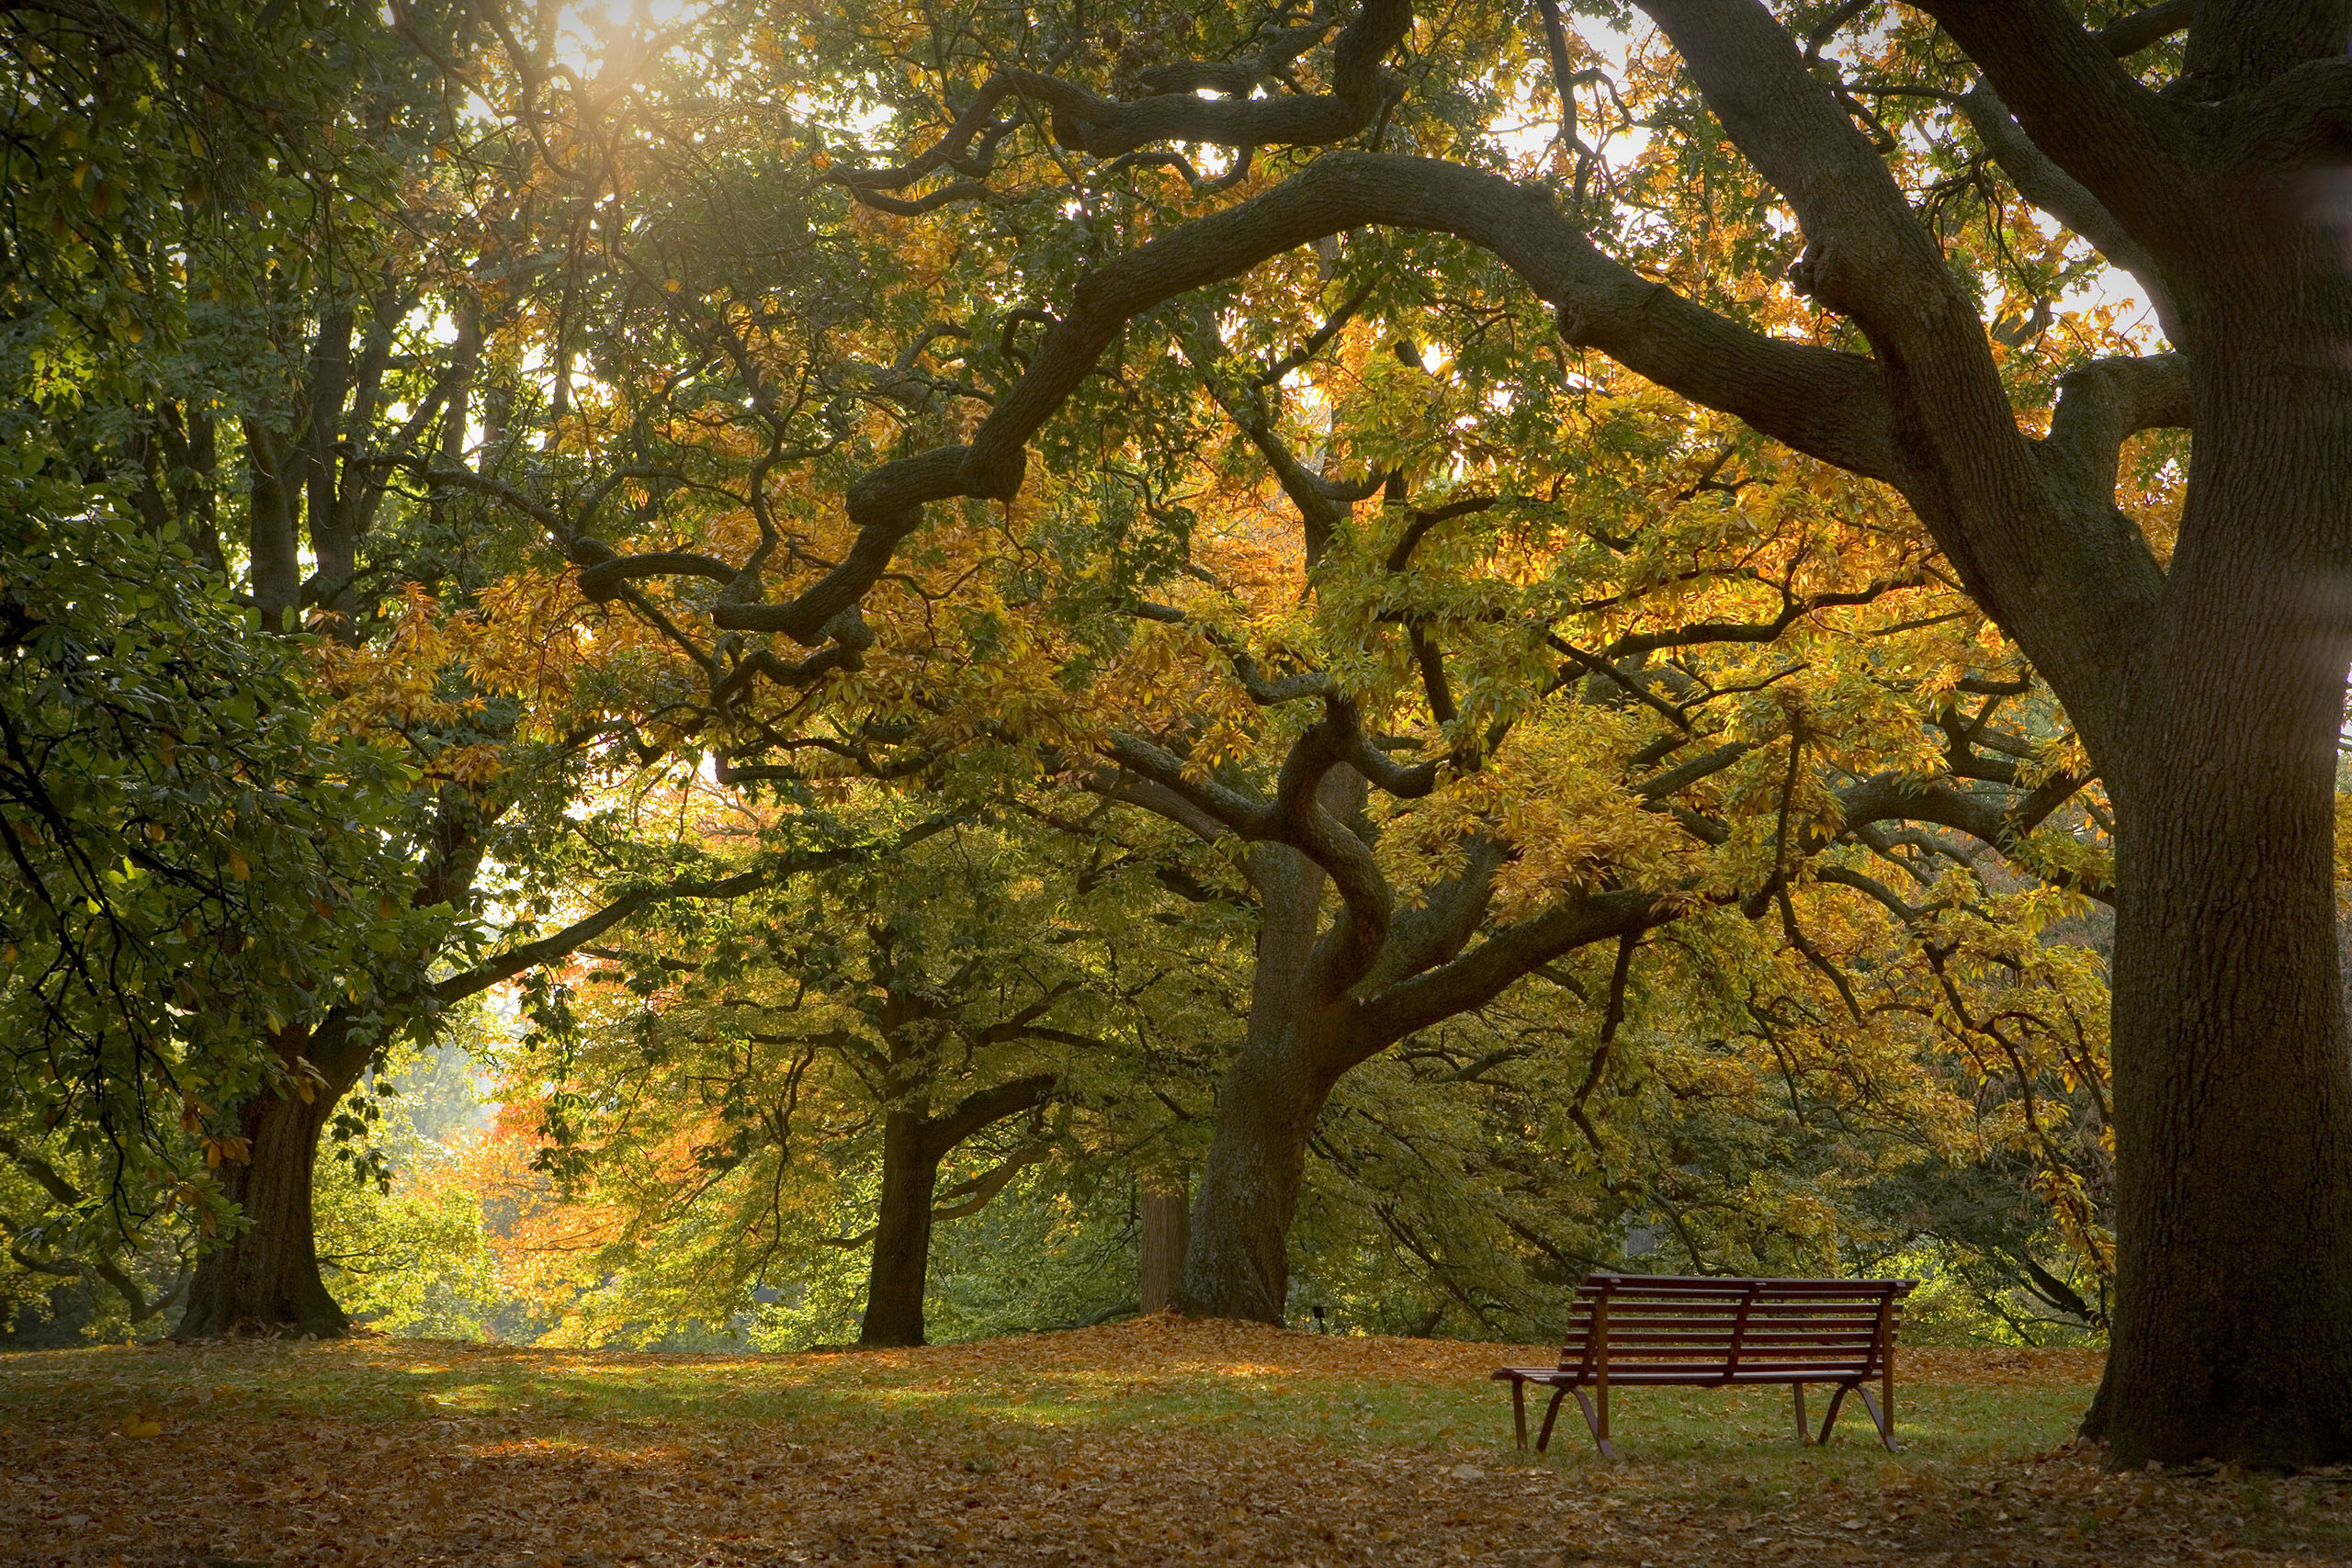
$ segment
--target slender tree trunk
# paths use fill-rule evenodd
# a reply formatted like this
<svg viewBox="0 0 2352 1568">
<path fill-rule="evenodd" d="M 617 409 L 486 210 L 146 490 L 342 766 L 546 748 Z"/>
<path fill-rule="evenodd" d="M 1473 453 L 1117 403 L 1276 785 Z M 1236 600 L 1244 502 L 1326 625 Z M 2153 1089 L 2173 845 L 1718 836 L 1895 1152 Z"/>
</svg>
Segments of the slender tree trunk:
<svg viewBox="0 0 2352 1568">
<path fill-rule="evenodd" d="M 2109 1439 L 2121 1466 L 2218 1455 L 2255 1463 L 2308 1464 L 2352 1458 L 2352 1077 L 2335 940 L 2334 811 L 2352 581 L 2346 547 L 2352 437 L 2341 389 L 2303 384 L 2343 375 L 2241 357 L 2199 370 L 2196 475 L 2158 637 L 2133 680 L 2122 758 L 2108 771 L 2119 809 L 2119 909 L 2113 983 L 2119 1280 L 2110 1361 L 2086 1430 Z"/>
<path fill-rule="evenodd" d="M 316 606 L 347 616 L 355 606 L 356 546 L 347 508 L 339 502 L 337 480 L 340 465 L 336 452 L 345 400 L 351 389 L 354 310 L 347 305 L 323 311 L 314 344 L 310 373 L 307 426 L 300 448 L 303 483 L 306 491 L 305 525 L 314 560 L 314 574 L 305 594 Z"/>
<path fill-rule="evenodd" d="M 285 630 L 285 613 L 300 607 L 300 580 L 296 521 L 300 472 L 288 472 L 299 452 L 291 439 L 273 432 L 261 420 L 246 419 L 243 425 L 247 446 L 251 486 L 248 542 L 250 583 L 254 603 L 263 615 L 265 630 L 275 632 Z"/>
<path fill-rule="evenodd" d="M 893 1110 L 886 1114 L 881 1194 L 860 1344 L 868 1347 L 920 1346 L 925 1343 L 924 1300 L 935 1190 L 943 1151 L 935 1148 L 926 1121 L 913 1111 Z"/>
<path fill-rule="evenodd" d="M 1158 1189 L 1148 1184 L 1141 1197 L 1141 1235 L 1138 1300 L 1141 1312 L 1147 1314 L 1166 1311 L 1175 1305 L 1189 1240 L 1189 1200 L 1182 1179 Z"/>
</svg>

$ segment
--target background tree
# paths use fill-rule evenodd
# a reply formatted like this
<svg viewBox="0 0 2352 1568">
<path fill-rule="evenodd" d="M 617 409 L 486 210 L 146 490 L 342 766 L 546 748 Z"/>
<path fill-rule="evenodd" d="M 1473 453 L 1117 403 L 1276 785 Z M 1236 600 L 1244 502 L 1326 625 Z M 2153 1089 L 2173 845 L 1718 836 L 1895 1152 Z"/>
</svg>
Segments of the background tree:
<svg viewBox="0 0 2352 1568">
<path fill-rule="evenodd" d="M 314 726 L 297 649 L 256 637 L 202 566 L 220 570 L 219 412 L 271 373 L 273 346 L 219 328 L 310 277 L 319 237 L 343 226 L 332 196 L 373 190 L 386 165 L 364 147 L 315 161 L 298 157 L 299 126 L 341 95 L 359 49 L 351 31 L 286 19 L 311 46 L 288 55 L 264 45 L 244 18 L 213 9 L 148 22 L 102 8 L 23 17 L 5 34 L 7 183 L 5 371 L 13 397 L 8 708 L 13 801 L 8 992 L 23 1092 L 12 1099 L 8 1154 L 41 1205 L 19 1216 L 17 1253 L 52 1269 L 112 1271 L 118 1247 L 172 1238 L 174 1218 L 217 1244 L 237 1232 L 236 1190 L 253 1146 L 235 1107 L 260 1095 L 314 1104 L 318 1074 L 284 1043 L 333 998 L 369 1018 L 405 983 L 380 956 L 436 923 L 404 908 L 411 879 L 396 852 L 406 782 L 395 759 Z M 158 1305 L 124 1291 L 133 1316 Z"/>
<path fill-rule="evenodd" d="M 979 1213 L 1031 1168 L 1054 1158 L 1109 1157 L 1138 1118 L 1113 1101 L 1147 1097 L 1137 1071 L 1145 1026 L 1173 1027 L 1205 953 L 1182 954 L 1149 936 L 1151 902 L 1128 876 L 1062 865 L 1036 833 L 944 818 L 888 830 L 909 813 L 867 792 L 853 811 L 876 836 L 829 866 L 720 912 L 680 907 L 565 982 L 566 998 L 543 1004 L 541 1043 L 517 1059 L 509 1091 L 544 1108 L 548 1166 L 609 1239 L 580 1262 L 591 1275 L 644 1281 L 621 1302 L 582 1303 L 600 1316 L 734 1320 L 763 1292 L 797 1291 L 825 1248 L 867 1253 L 860 1344 L 921 1344 L 934 1224 Z M 708 800 L 707 829 L 723 840 L 774 814 Z"/>
<path fill-rule="evenodd" d="M 243 663 L 265 716 L 294 738 L 323 709 L 319 731 L 366 739 L 367 767 L 412 785 L 394 817 L 354 763 L 347 821 L 317 795 L 304 830 L 314 846 L 376 844 L 385 852 L 317 900 L 307 953 L 276 956 L 298 988 L 255 986 L 252 1051 L 268 1070 L 186 1111 L 209 1150 L 220 1203 L 177 1330 L 187 1337 L 265 1325 L 338 1332 L 346 1319 L 320 1278 L 310 1204 L 322 1140 L 364 1161 L 373 1097 L 347 1098 L 405 1028 L 430 1032 L 435 1011 L 564 950 L 536 931 L 492 961 L 492 897 L 516 892 L 501 867 L 526 863 L 601 749 L 644 738 L 560 658 L 577 596 L 524 574 L 513 528 L 469 492 L 413 479 L 419 470 L 497 471 L 538 438 L 531 384 L 497 334 L 529 301 L 531 197 L 497 121 L 472 120 L 444 92 L 443 66 L 500 28 L 469 15 L 404 9 L 397 41 L 370 18 L 307 7 L 184 9 L 148 18 L 101 6 L 27 12 L 7 33 L 9 377 L 40 419 L 25 477 L 56 528 L 86 509 L 102 523 L 78 542 L 92 570 L 123 573 L 124 611 L 164 609 L 201 628 L 185 680 L 120 631 L 108 634 L 136 718 L 107 740 L 160 784 L 169 781 L 177 709 L 142 694 L 138 671 L 168 676 L 181 703 L 237 675 L 230 627 L 190 602 L 185 570 L 140 558 L 173 547 L 220 575 L 212 591 L 249 608 Z M 274 850 L 256 888 L 309 906 L 310 871 Z M 270 759 L 224 729 L 222 765 L 267 760 L 270 777 L 314 765 L 288 752 Z M 586 941 L 658 895 L 638 886 L 574 934 Z M 23 765 L 53 794 L 71 754 L 61 749 Z M 161 546 L 115 539 L 108 513 L 130 515 Z M 207 1023 L 191 1010 L 165 1021 L 175 1032 Z M 254 723 L 239 698 L 215 722 Z M 51 531 L 17 541 L 40 562 Z"/>
<path fill-rule="evenodd" d="M 149 536 L 103 492 L 46 480 L 37 468 L 12 486 L 15 556 L 0 613 L 0 834 L 7 857 L 0 880 L 0 1021 L 5 1021 L 9 1091 L 0 1119 L 0 1151 L 17 1170 L 6 1219 L 11 1258 L 41 1274 L 103 1279 L 136 1324 L 172 1305 L 187 1283 L 181 1268 L 142 1284 L 137 1253 L 180 1252 L 236 1224 L 232 1177 L 250 1147 L 221 1112 L 255 1094 L 313 1101 L 316 1072 L 298 1056 L 266 1049 L 326 996 L 370 1011 L 406 980 L 378 955 L 431 919 L 377 908 L 401 886 L 405 867 L 384 845 L 400 823 L 409 782 L 393 756 L 314 729 L 299 673 L 279 646 L 255 640 L 177 538 Z M 40 435 L 28 430 L 12 449 L 40 465 Z"/>
</svg>

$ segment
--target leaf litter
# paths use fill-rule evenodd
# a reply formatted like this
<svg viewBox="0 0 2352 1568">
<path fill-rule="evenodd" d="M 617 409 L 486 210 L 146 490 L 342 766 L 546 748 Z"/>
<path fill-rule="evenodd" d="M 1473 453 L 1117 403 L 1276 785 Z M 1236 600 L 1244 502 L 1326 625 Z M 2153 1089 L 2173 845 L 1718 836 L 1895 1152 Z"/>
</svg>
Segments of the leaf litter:
<svg viewBox="0 0 2352 1568">
<path fill-rule="evenodd" d="M 2094 1352 L 1909 1349 L 1901 1390 L 1918 1427 L 1910 1450 L 1890 1458 L 1849 1427 L 1831 1450 L 1800 1450 L 1785 1437 L 1785 1405 L 1634 1390 L 1618 1406 L 1619 1463 L 1592 1457 L 1572 1407 L 1548 1458 L 1512 1448 L 1507 1401 L 1484 1373 L 1529 1353 L 1490 1344 L 1320 1336 L 1163 1317 L 1124 1325 L 904 1351 L 758 1357 L 553 1351 L 380 1338 L 30 1353 L 0 1360 L 0 1562 L 30 1564 L 649 1565 L 1174 1562 L 1605 1564 L 1915 1562 L 1935 1564 L 2323 1563 L 2352 1559 L 2352 1473 L 2116 1475 L 2091 1451 L 2054 1442 L 2098 1376 Z"/>
</svg>

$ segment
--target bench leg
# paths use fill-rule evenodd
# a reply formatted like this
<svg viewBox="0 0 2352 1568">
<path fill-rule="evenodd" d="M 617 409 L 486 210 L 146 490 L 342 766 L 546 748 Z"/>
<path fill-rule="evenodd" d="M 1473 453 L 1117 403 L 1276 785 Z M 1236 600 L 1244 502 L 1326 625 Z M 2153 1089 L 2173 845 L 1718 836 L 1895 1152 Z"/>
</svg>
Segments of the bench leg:
<svg viewBox="0 0 2352 1568">
<path fill-rule="evenodd" d="M 1868 1388 L 1858 1385 L 1856 1389 L 1875 1425 L 1883 1446 L 1891 1454 L 1903 1451 L 1893 1437 L 1892 1423 L 1887 1414 L 1883 1413 L 1877 1402 L 1873 1400 Z"/>
<path fill-rule="evenodd" d="M 1849 1385 L 1836 1386 L 1823 1418 L 1817 1440 L 1818 1446 L 1826 1446 L 1829 1443 L 1833 1428 Z"/>
<path fill-rule="evenodd" d="M 1539 1453 L 1546 1451 L 1559 1409 L 1566 1395 L 1567 1390 L 1564 1388 L 1555 1388 L 1548 1405 L 1539 1434 L 1536 1449 Z"/>
<path fill-rule="evenodd" d="M 1522 1452 L 1528 1446 L 1523 1380 L 1512 1379 L 1511 1383 L 1517 1446 Z"/>
<path fill-rule="evenodd" d="M 1616 1457 L 1612 1448 L 1596 1414 L 1594 1405 L 1582 1388 L 1577 1388 L 1575 1392 L 1598 1449 L 1603 1457 L 1612 1460 Z M 1558 1399 L 1555 1394 L 1554 1409 L 1557 1408 Z"/>
<path fill-rule="evenodd" d="M 1792 1388 L 1794 1420 L 1797 1438 L 1801 1444 L 1811 1442 L 1811 1438 L 1808 1427 L 1804 1383 L 1792 1383 Z"/>
</svg>

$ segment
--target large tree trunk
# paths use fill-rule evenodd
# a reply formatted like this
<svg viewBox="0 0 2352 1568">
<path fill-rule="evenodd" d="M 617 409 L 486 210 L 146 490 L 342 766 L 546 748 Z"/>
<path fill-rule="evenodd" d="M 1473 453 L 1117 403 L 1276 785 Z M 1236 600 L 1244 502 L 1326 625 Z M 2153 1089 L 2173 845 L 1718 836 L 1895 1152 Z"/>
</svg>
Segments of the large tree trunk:
<svg viewBox="0 0 2352 1568">
<path fill-rule="evenodd" d="M 319 1138 L 332 1105 L 323 1092 L 310 1103 L 263 1093 L 247 1101 L 240 1113 L 241 1131 L 251 1141 L 246 1163 L 223 1167 L 225 1195 L 239 1205 L 248 1227 L 199 1260 L 189 1286 L 187 1307 L 174 1337 L 187 1340 L 250 1332 L 296 1332 L 334 1337 L 346 1332 L 350 1322 L 322 1282 L 315 1244 L 311 1189 Z"/>
<path fill-rule="evenodd" d="M 1295 1216 L 1307 1143 L 1329 1089 L 1307 1077 L 1289 1032 L 1250 1038 L 1221 1086 L 1216 1125 L 1193 1214 L 1178 1302 L 1191 1314 L 1284 1324 L 1287 1294 L 1287 1235 Z"/>
<path fill-rule="evenodd" d="M 924 1118 L 911 1111 L 894 1110 L 886 1114 L 881 1194 L 869 1276 L 867 1301 L 858 1344 L 868 1347 L 907 1347 L 925 1344 L 924 1300 L 935 1190 L 943 1150 L 936 1149 Z"/>
<path fill-rule="evenodd" d="M 2108 768 L 2120 821 L 2113 1047 L 2118 1172 L 2118 1290 L 2109 1368 L 2086 1430 L 2110 1440 L 2119 1465 L 2218 1455 L 2255 1463 L 2305 1464 L 2352 1458 L 2352 1078 L 2335 940 L 2334 806 L 2346 657 L 2345 483 L 2352 479 L 2352 435 L 2336 371 L 2297 371 L 2259 351 L 2199 370 L 2196 473 L 2161 627 L 2133 681 L 2122 756 Z"/>
<path fill-rule="evenodd" d="M 1250 1009 L 1244 1043 L 1220 1086 L 1216 1129 L 1192 1214 L 1177 1305 L 1188 1314 L 1245 1319 L 1278 1325 L 1285 1322 L 1288 1232 L 1295 1213 L 1307 1142 L 1332 1084 L 1311 1071 L 1313 1011 L 1300 984 L 1317 927 L 1324 874 L 1308 858 L 1283 845 L 1261 844 L 1250 852 L 1250 874 L 1261 905 Z"/>
<path fill-rule="evenodd" d="M 314 1032 L 289 1032 L 273 1043 L 288 1066 L 306 1057 L 322 1074 L 310 1101 L 259 1092 L 239 1109 L 240 1131 L 249 1141 L 247 1160 L 221 1167 L 222 1191 L 241 1209 L 246 1227 L 199 1259 L 189 1286 L 187 1304 L 174 1337 L 187 1340 L 243 1333 L 311 1333 L 325 1338 L 347 1332 L 349 1320 L 322 1282 L 316 1247 L 312 1193 L 320 1134 L 342 1097 L 356 1084 L 371 1052 L 352 1038 L 349 1017 L 337 1009 Z"/>
</svg>

